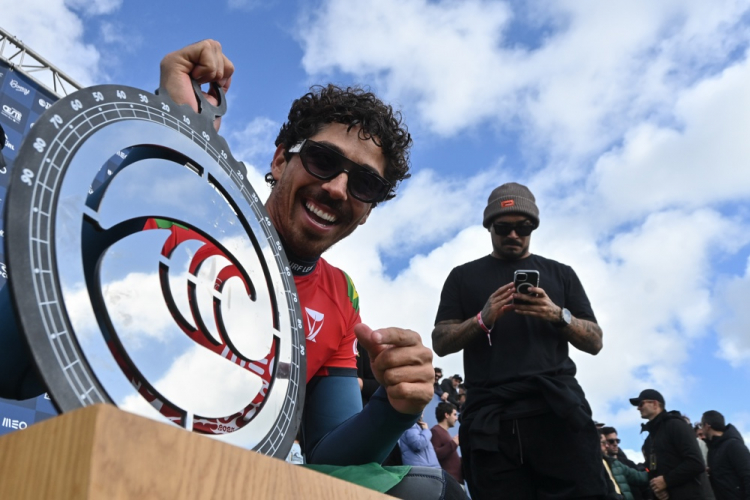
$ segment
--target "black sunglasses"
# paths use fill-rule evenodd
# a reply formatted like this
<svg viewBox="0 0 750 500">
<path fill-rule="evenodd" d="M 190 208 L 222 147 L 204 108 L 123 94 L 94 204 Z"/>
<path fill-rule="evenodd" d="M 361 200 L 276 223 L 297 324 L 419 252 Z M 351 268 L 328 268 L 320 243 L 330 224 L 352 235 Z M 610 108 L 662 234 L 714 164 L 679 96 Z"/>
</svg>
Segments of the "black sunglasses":
<svg viewBox="0 0 750 500">
<path fill-rule="evenodd" d="M 392 188 L 390 183 L 371 169 L 358 164 L 333 149 L 309 139 L 306 139 L 291 148 L 287 152 L 299 154 L 303 166 L 308 173 L 317 178 L 325 181 L 333 179 L 343 172 L 347 172 L 348 178 L 347 187 L 350 194 L 355 198 L 366 203 L 375 203 L 385 200 Z"/>
<path fill-rule="evenodd" d="M 610 444 L 618 444 L 622 441 L 618 438 L 614 438 L 616 439 L 606 439 L 606 441 Z"/>
<path fill-rule="evenodd" d="M 523 237 L 529 236 L 536 228 L 533 225 L 525 223 L 520 224 L 494 223 L 493 226 L 495 233 L 500 236 L 508 236 L 511 232 L 515 231 L 518 236 Z"/>
</svg>

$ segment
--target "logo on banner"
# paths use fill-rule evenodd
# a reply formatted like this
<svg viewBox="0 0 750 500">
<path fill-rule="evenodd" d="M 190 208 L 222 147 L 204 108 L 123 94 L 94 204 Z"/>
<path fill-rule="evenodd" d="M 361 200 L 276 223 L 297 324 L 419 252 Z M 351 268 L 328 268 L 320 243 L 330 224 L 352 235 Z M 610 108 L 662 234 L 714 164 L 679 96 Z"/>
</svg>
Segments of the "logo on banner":
<svg viewBox="0 0 750 500">
<path fill-rule="evenodd" d="M 15 146 L 8 140 L 7 136 L 5 137 L 4 146 L 10 150 L 15 151 Z"/>
<path fill-rule="evenodd" d="M 46 109 L 50 108 L 52 104 L 48 102 L 41 98 L 38 99 L 38 104 L 42 107 Z"/>
<path fill-rule="evenodd" d="M 22 94 L 27 95 L 30 93 L 30 89 L 27 88 L 21 85 L 17 80 L 13 79 L 12 81 L 11 79 L 10 87 L 14 89 L 19 92 L 24 93 Z"/>
<path fill-rule="evenodd" d="M 2 427 L 19 430 L 20 429 L 24 429 L 28 427 L 28 424 L 24 421 L 20 420 L 12 419 L 8 417 L 4 417 L 2 421 Z"/>
<path fill-rule="evenodd" d="M 2 108 L 2 114 L 8 118 L 16 123 L 20 123 L 22 119 L 22 113 L 14 108 L 3 103 Z"/>
</svg>

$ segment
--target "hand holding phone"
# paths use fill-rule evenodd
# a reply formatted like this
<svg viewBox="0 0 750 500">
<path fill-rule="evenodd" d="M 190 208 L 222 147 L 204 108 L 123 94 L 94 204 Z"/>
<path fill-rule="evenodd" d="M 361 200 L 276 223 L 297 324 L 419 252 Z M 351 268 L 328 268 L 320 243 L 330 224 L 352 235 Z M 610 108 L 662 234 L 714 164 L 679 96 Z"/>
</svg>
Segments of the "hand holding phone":
<svg viewBox="0 0 750 500">
<path fill-rule="evenodd" d="M 517 293 L 532 296 L 536 296 L 529 289 L 539 287 L 540 275 L 539 271 L 535 270 L 517 270 L 514 274 L 514 285 Z M 513 301 L 514 304 L 527 304 L 528 302 L 523 300 L 515 299 Z"/>
</svg>

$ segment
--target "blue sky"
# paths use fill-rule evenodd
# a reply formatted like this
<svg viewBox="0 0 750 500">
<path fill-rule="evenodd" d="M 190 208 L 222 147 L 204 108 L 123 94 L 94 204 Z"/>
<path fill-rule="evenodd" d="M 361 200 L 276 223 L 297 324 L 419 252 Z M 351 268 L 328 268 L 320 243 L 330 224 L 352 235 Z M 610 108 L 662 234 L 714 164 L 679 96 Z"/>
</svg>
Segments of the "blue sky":
<svg viewBox="0 0 750 500">
<path fill-rule="evenodd" d="M 583 281 L 605 334 L 604 350 L 596 357 L 574 352 L 580 379 L 599 420 L 618 427 L 626 449 L 640 449 L 639 416 L 626 399 L 651 386 L 664 393 L 668 408 L 681 410 L 695 420 L 707 409 L 720 410 L 750 438 L 750 314 L 745 303 L 750 294 L 750 168 L 750 142 L 745 138 L 750 122 L 748 43 L 750 39 L 750 5 L 747 1 L 667 0 L 661 2 L 384 0 L 356 6 L 346 1 L 298 2 L 225 0 L 208 5 L 192 1 L 134 2 L 126 0 L 0 0 L 1 25 L 82 84 L 119 83 L 152 90 L 158 85 L 158 62 L 166 53 L 203 38 L 217 38 L 237 67 L 222 131 L 237 158 L 249 163 L 254 188 L 267 194 L 262 178 L 271 157 L 275 135 L 292 101 L 314 83 L 366 84 L 402 111 L 414 138 L 412 179 L 404 183 L 397 198 L 377 208 L 367 224 L 329 252 L 328 258 L 351 274 L 360 292 L 363 319 L 374 327 L 396 325 L 420 331 L 427 346 L 443 281 L 452 267 L 490 252 L 490 240 L 479 223 L 488 193 L 502 182 L 517 181 L 531 186 L 541 208 L 541 226 L 532 238 L 532 251 L 572 265 Z M 464 373 L 460 355 L 434 359 L 448 373 Z"/>
</svg>

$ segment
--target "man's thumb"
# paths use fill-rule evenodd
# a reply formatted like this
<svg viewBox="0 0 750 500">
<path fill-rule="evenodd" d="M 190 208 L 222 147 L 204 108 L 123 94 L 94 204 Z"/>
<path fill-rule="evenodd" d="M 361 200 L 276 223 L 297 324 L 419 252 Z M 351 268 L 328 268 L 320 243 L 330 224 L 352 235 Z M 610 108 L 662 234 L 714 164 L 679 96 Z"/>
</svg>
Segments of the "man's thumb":
<svg viewBox="0 0 750 500">
<path fill-rule="evenodd" d="M 354 327 L 354 332 L 357 338 L 358 345 L 364 348 L 369 354 L 371 361 L 387 347 L 379 342 L 383 339 L 380 333 L 371 329 L 371 328 L 362 322 Z"/>
</svg>

